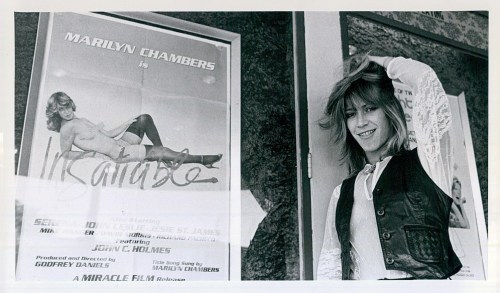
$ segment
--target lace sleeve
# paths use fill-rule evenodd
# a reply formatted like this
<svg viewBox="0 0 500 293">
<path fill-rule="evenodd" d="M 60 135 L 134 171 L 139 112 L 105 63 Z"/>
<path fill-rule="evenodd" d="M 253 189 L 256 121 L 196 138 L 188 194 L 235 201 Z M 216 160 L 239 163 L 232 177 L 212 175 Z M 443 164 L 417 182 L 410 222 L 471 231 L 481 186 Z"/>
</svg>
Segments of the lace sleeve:
<svg viewBox="0 0 500 293">
<path fill-rule="evenodd" d="M 441 138 L 449 131 L 451 124 L 451 116 L 448 99 L 434 71 L 430 70 L 425 72 L 419 80 L 415 95 L 415 99 L 413 111 L 413 120 L 417 141 L 420 141 L 424 148 L 424 152 L 430 163 L 436 163 L 441 152 Z"/>
<path fill-rule="evenodd" d="M 448 194 L 451 195 L 451 187 L 453 172 L 452 150 L 450 132 L 452 120 L 449 102 L 442 86 L 435 72 L 426 64 L 409 59 L 399 57 L 392 60 L 387 69 L 389 77 L 398 79 L 412 88 L 414 98 L 413 103 L 412 121 L 416 137 L 419 157 L 423 167 L 436 184 Z"/>
<path fill-rule="evenodd" d="M 341 255 L 341 251 L 335 227 L 335 215 L 337 202 L 339 198 L 341 184 L 335 188 L 330 201 L 327 214 L 322 248 L 320 253 L 317 271 L 317 280 L 342 280 Z"/>
</svg>

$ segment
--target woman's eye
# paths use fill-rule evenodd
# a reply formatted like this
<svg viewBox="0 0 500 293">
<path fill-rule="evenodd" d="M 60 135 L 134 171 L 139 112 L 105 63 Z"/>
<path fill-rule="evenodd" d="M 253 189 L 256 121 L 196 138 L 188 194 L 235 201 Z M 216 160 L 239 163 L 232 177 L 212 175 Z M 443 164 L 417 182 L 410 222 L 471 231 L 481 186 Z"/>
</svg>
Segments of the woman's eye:
<svg viewBox="0 0 500 293">
<path fill-rule="evenodd" d="M 369 106 L 371 107 L 366 107 L 365 110 L 366 112 L 370 112 L 375 110 L 378 108 L 374 106 Z"/>
<path fill-rule="evenodd" d="M 347 118 L 350 118 L 354 116 L 356 114 L 353 112 L 347 112 L 346 115 Z"/>
</svg>

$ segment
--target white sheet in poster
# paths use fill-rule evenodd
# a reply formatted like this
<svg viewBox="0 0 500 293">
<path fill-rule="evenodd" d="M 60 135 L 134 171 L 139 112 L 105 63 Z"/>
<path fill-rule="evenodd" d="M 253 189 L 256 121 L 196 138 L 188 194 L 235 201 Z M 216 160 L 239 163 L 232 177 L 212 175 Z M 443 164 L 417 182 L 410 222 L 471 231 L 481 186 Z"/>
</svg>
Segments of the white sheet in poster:
<svg viewBox="0 0 500 293">
<path fill-rule="evenodd" d="M 17 279 L 22 280 L 124 281 L 174 281 L 197 280 L 227 280 L 229 255 L 227 239 L 228 215 L 223 212 L 228 210 L 227 204 L 219 199 L 225 194 L 218 192 L 185 192 L 153 191 L 145 192 L 141 190 L 92 187 L 74 183 L 65 183 L 19 177 L 21 190 L 25 195 L 26 201 L 21 239 L 21 253 L 18 259 Z"/>
</svg>

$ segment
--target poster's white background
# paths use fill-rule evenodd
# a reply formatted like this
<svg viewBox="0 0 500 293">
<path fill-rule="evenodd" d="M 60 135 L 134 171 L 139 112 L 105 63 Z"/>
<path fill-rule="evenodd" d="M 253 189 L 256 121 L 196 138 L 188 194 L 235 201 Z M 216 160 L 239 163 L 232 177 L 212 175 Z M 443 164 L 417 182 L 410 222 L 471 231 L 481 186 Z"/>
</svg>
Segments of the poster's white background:
<svg viewBox="0 0 500 293">
<path fill-rule="evenodd" d="M 101 1 L 97 0 L 79 1 L 73 4 L 56 0 L 37 1 L 29 0 L 5 0 L 0 2 L 0 174 L 0 292 L 89 292 L 134 292 L 138 290 L 145 292 L 164 292 L 166 287 L 177 292 L 211 292 L 215 291 L 234 292 L 365 292 L 453 292 L 496 292 L 500 291 L 499 278 L 500 255 L 498 255 L 499 237 L 499 213 L 500 201 L 495 195 L 500 194 L 500 190 L 497 181 L 500 169 L 498 154 L 500 136 L 495 109 L 499 108 L 500 104 L 497 98 L 500 93 L 500 84 L 494 81 L 500 80 L 500 66 L 498 54 L 500 49 L 500 40 L 494 37 L 500 34 L 500 7 L 493 1 L 482 0 L 470 1 L 421 0 L 409 3 L 401 1 L 382 0 L 376 1 L 327 1 L 321 0 L 274 2 L 262 0 L 246 1 L 191 1 L 153 1 L 145 0 L 125 3 L 118 0 Z M 337 11 L 342 10 L 416 10 L 420 11 L 457 10 L 489 10 L 490 31 L 489 48 L 489 102 L 489 195 L 488 274 L 487 281 L 456 281 L 328 282 L 311 281 L 269 282 L 214 282 L 162 283 L 72 283 L 16 282 L 14 278 L 14 167 L 14 38 L 14 12 L 47 11 L 76 11 L 185 11 L 262 10 L 275 11 L 280 10 L 293 11 L 310 10 L 314 11 L 325 10 Z"/>
</svg>

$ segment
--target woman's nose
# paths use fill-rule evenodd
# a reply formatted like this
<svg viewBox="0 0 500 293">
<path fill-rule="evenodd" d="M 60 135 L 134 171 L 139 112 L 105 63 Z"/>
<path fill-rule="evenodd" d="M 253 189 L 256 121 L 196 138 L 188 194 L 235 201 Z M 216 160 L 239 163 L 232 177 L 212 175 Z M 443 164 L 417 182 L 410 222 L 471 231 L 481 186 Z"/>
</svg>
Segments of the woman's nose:
<svg viewBox="0 0 500 293">
<path fill-rule="evenodd" d="M 365 115 L 362 113 L 358 113 L 357 118 L 357 126 L 360 127 L 365 126 L 367 124 L 367 120 Z"/>
</svg>

